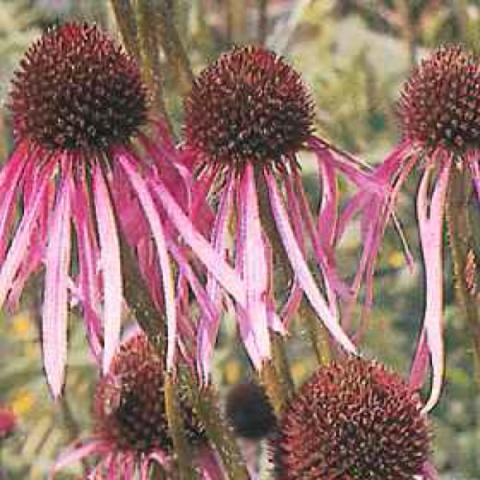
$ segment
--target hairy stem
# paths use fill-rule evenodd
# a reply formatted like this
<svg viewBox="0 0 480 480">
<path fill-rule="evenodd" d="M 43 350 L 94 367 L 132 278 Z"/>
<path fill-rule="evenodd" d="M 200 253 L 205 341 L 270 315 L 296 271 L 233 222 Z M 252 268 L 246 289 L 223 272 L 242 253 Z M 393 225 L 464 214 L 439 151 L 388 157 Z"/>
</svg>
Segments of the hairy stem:
<svg viewBox="0 0 480 480">
<path fill-rule="evenodd" d="M 140 59 L 140 50 L 137 41 L 137 27 L 135 21 L 135 13 L 130 0 L 111 0 L 111 3 L 115 17 L 116 22 L 120 31 L 121 36 L 126 48 L 129 53 L 139 59 Z"/>
<path fill-rule="evenodd" d="M 476 364 L 476 379 L 480 386 L 480 309 L 478 300 L 479 296 L 478 287 L 479 269 L 474 248 L 474 240 L 469 218 L 468 207 L 471 190 L 471 182 L 468 173 L 464 170 L 455 165 L 452 169 L 447 205 L 447 220 L 449 232 L 450 246 L 453 261 L 455 288 L 457 298 L 470 332 L 474 349 Z"/>
</svg>

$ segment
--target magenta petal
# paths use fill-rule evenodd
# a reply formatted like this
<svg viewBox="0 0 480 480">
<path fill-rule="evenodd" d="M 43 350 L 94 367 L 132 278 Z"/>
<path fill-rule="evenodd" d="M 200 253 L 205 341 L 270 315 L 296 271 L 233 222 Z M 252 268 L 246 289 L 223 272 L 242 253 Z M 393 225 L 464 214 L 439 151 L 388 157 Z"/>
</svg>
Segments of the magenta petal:
<svg viewBox="0 0 480 480">
<path fill-rule="evenodd" d="M 476 191 L 477 197 L 478 202 L 480 203 L 480 158 L 478 155 L 474 155 L 470 157 L 469 162 L 470 171 L 472 176 L 474 186 Z"/>
<path fill-rule="evenodd" d="M 68 287 L 68 279 L 71 249 L 71 179 L 67 170 L 58 198 L 49 235 L 46 257 L 45 289 L 42 320 L 42 332 L 44 364 L 47 379 L 54 397 L 60 396 L 63 387 L 67 350 Z"/>
<path fill-rule="evenodd" d="M 288 221 L 288 216 L 282 203 L 277 187 L 275 179 L 272 174 L 266 172 L 265 177 L 267 182 L 272 210 L 279 233 L 281 237 L 294 272 L 300 284 L 312 306 L 334 338 L 349 352 L 356 352 L 356 348 L 344 331 L 342 329 L 337 318 L 333 314 L 318 288 L 295 238 L 292 228 Z"/>
<path fill-rule="evenodd" d="M 412 389 L 416 391 L 422 388 L 424 382 L 428 371 L 429 361 L 430 356 L 428 346 L 426 339 L 425 329 L 422 329 L 418 342 L 413 362 L 410 369 L 409 380 L 409 384 Z"/>
<path fill-rule="evenodd" d="M 209 243 L 198 231 L 176 202 L 168 190 L 159 179 L 152 186 L 170 220 L 175 226 L 184 240 L 190 247 L 199 259 L 216 278 L 219 283 L 235 298 L 238 303 L 245 306 L 245 292 L 244 285 L 233 268 L 227 264 L 223 257 L 215 251 Z"/>
<path fill-rule="evenodd" d="M 241 204 L 240 217 L 240 235 L 242 236 L 243 252 L 243 276 L 246 288 L 246 312 L 260 357 L 265 360 L 270 357 L 270 341 L 268 327 L 267 307 L 265 299 L 267 295 L 269 274 L 267 270 L 266 253 L 259 213 L 257 195 L 252 164 L 248 163 L 241 180 L 239 194 Z"/>
<path fill-rule="evenodd" d="M 428 189 L 433 168 L 427 168 L 421 180 L 417 198 L 417 211 L 421 245 L 424 260 L 426 283 L 426 303 L 424 317 L 424 327 L 428 346 L 430 351 L 432 368 L 432 384 L 430 396 L 422 411 L 428 412 L 435 406 L 439 398 L 442 387 L 444 368 L 443 321 L 443 262 L 442 258 L 444 211 L 450 169 L 451 159 L 446 159 L 443 163 L 437 180 L 429 206 Z"/>
<path fill-rule="evenodd" d="M 103 372 L 107 372 L 111 361 L 119 343 L 120 334 L 123 294 L 119 242 L 114 214 L 107 185 L 104 178 L 101 166 L 97 163 L 94 168 L 93 176 L 95 205 L 100 249 L 100 259 L 102 272 L 104 295 L 104 309 L 103 313 L 104 333 Z"/>
<path fill-rule="evenodd" d="M 171 267 L 166 242 L 164 231 L 160 217 L 147 185 L 126 154 L 119 154 L 117 158 L 127 175 L 133 187 L 136 192 L 150 226 L 156 246 L 161 271 L 166 311 L 168 338 L 166 365 L 169 371 L 174 367 L 174 357 L 175 353 L 177 324 L 175 298 L 175 289 Z"/>
<path fill-rule="evenodd" d="M 34 229 L 36 220 L 40 212 L 41 206 L 45 199 L 45 194 L 49 179 L 50 169 L 43 173 L 37 185 L 37 189 L 31 202 L 26 205 L 23 217 L 21 221 L 0 271 L 0 308 L 4 303 L 18 269 L 25 257 L 28 249 L 31 236 Z"/>
</svg>

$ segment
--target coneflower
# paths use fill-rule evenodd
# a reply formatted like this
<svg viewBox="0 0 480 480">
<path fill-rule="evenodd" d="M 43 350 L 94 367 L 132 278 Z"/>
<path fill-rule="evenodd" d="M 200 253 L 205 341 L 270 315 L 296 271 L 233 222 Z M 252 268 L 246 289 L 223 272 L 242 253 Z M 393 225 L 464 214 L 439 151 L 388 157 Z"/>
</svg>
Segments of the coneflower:
<svg viewBox="0 0 480 480">
<path fill-rule="evenodd" d="M 146 479 L 152 464 L 158 464 L 167 472 L 171 473 L 173 444 L 169 435 L 164 403 L 164 381 L 165 363 L 143 333 L 136 333 L 124 341 L 113 358 L 108 372 L 97 384 L 93 406 L 93 418 L 94 432 L 90 438 L 77 444 L 60 456 L 54 468 L 54 473 L 83 458 L 97 456 L 99 460 L 89 478 L 103 478 L 108 473 L 108 478 L 135 479 L 138 472 Z M 180 402 L 186 436 L 189 443 L 199 456 L 208 452 L 206 436 L 201 425 L 185 402 Z M 201 458 L 198 463 L 202 465 Z"/>
<path fill-rule="evenodd" d="M 412 480 L 417 474 L 421 478 L 435 478 L 427 473 L 435 470 L 428 461 L 430 446 L 430 432 L 417 395 L 401 378 L 378 363 L 357 358 L 350 358 L 321 368 L 301 388 L 285 411 L 280 421 L 278 437 L 272 443 L 277 478 L 284 480 Z"/>
<path fill-rule="evenodd" d="M 441 390 L 444 367 L 443 326 L 443 274 L 442 255 L 444 214 L 450 175 L 453 167 L 470 172 L 477 198 L 480 199 L 480 66 L 472 54 L 457 46 L 445 46 L 436 50 L 414 70 L 404 87 L 398 106 L 398 111 L 403 129 L 403 139 L 376 169 L 372 176 L 376 183 L 385 186 L 374 193 L 367 190 L 361 191 L 353 197 L 339 221 L 339 225 L 346 225 L 357 211 L 362 211 L 363 219 L 364 247 L 362 262 L 357 275 L 356 284 L 358 288 L 363 275 L 367 278 L 368 299 L 372 297 L 372 279 L 375 261 L 386 225 L 392 214 L 398 194 L 404 182 L 415 167 L 421 168 L 423 172 L 416 200 L 421 247 L 425 266 L 426 288 L 426 303 L 422 331 L 412 372 L 416 376 L 425 369 L 422 365 L 430 354 L 433 374 L 431 393 L 424 410 L 430 410 L 438 400 Z M 421 383 L 418 378 L 412 378 L 413 383 Z"/>
<path fill-rule="evenodd" d="M 53 395 L 59 395 L 63 386 L 66 357 L 68 302 L 73 299 L 82 306 L 90 342 L 95 353 L 103 346 L 103 370 L 107 370 L 119 338 L 122 307 L 122 280 L 119 231 L 136 250 L 141 267 L 158 302 L 164 302 L 169 332 L 167 363 L 172 367 L 176 335 L 175 290 L 167 250 L 182 264 L 181 273 L 196 284 L 195 293 L 202 290 L 185 263 L 185 257 L 176 245 L 172 229 L 166 226 L 150 193 L 148 182 L 154 179 L 175 192 L 174 205 L 188 212 L 191 184 L 189 169 L 179 156 L 164 124 L 148 116 L 148 95 L 136 62 L 105 33 L 94 26 L 70 23 L 48 31 L 27 51 L 14 77 L 10 103 L 17 146 L 0 174 L 0 306 L 7 302 L 14 303 L 31 275 L 45 265 L 45 282 L 42 331 L 45 370 Z M 15 212 L 15 201 L 20 199 L 23 209 L 18 221 Z M 145 125 L 151 128 L 150 137 L 140 131 Z"/>
<path fill-rule="evenodd" d="M 348 295 L 348 291 L 337 278 L 333 262 L 333 234 L 335 229 L 337 197 L 336 171 L 340 170 L 353 178 L 363 175 L 357 164 L 329 147 L 327 143 L 312 135 L 314 108 L 310 96 L 299 74 L 280 57 L 259 47 L 248 46 L 234 49 L 223 55 L 197 77 L 185 104 L 185 152 L 218 199 L 216 218 L 210 240 L 216 251 L 227 259 L 232 259 L 243 287 L 242 291 L 227 278 L 219 278 L 224 266 L 205 262 L 210 274 L 207 288 L 210 299 L 217 305 L 221 302 L 219 284 L 234 297 L 240 334 L 256 369 L 270 356 L 269 328 L 284 331 L 304 293 L 333 336 L 349 352 L 356 348 L 338 324 L 336 298 L 337 293 Z M 313 152 L 318 162 L 323 198 L 318 216 L 311 213 L 302 184 L 298 152 L 303 149 Z M 279 313 L 273 291 L 273 242 L 279 243 L 291 265 L 293 276 L 288 299 Z M 210 358 L 219 327 L 219 317 L 204 315 L 198 326 L 198 360 L 203 376 L 208 377 Z M 325 295 L 321 291 L 307 263 L 307 243 L 312 243 L 315 258 L 321 272 Z M 197 255 L 202 256 L 201 241 L 183 236 Z M 171 221 L 181 229 L 183 218 L 170 208 Z M 229 228 L 234 218 L 234 246 L 229 245 Z M 271 237 L 272 224 L 278 232 L 278 242 Z M 264 198 L 265 208 L 260 207 L 260 195 Z M 158 198 L 166 196 L 157 189 Z"/>
</svg>

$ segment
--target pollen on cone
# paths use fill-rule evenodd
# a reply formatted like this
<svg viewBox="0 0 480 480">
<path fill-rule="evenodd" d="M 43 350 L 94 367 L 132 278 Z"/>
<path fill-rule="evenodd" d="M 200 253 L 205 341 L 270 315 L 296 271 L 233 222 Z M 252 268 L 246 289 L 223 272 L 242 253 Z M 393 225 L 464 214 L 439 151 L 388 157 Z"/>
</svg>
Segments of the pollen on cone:
<svg viewBox="0 0 480 480">
<path fill-rule="evenodd" d="M 301 389 L 285 411 L 280 423 L 279 434 L 273 445 L 277 477 L 282 480 L 412 480 L 413 476 L 420 474 L 429 454 L 430 432 L 417 397 L 399 376 L 377 363 L 355 358 L 351 358 L 341 363 L 334 363 L 319 370 Z"/>
<path fill-rule="evenodd" d="M 69 23 L 46 32 L 27 52 L 16 71 L 10 98 L 10 107 L 13 115 L 14 133 L 18 139 L 31 138 L 39 144 L 50 149 L 63 150 L 102 150 L 114 144 L 125 143 L 133 136 L 147 119 L 147 95 L 138 66 L 128 54 L 108 36 L 96 27 L 85 24 Z"/>
</svg>

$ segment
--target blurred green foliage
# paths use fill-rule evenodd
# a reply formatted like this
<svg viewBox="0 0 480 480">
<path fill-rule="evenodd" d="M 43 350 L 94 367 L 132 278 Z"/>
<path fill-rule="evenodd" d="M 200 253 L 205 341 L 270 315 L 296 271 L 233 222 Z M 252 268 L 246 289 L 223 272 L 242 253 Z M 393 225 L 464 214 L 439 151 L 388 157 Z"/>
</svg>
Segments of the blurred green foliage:
<svg viewBox="0 0 480 480">
<path fill-rule="evenodd" d="M 395 112 L 395 102 L 401 85 L 415 62 L 431 48 L 445 42 L 460 41 L 476 51 L 480 50 L 480 2 L 476 0 L 271 0 L 267 2 L 267 45 L 287 56 L 302 73 L 317 102 L 317 130 L 328 139 L 375 164 L 399 137 Z M 71 318 L 68 382 L 64 399 L 56 404 L 51 402 L 42 374 L 38 327 L 38 299 L 24 295 L 22 312 L 5 316 L 0 323 L 0 401 L 11 405 L 19 416 L 19 431 L 0 447 L 1 468 L 13 479 L 42 479 L 61 449 L 78 436 L 87 435 L 90 425 L 89 411 L 96 374 L 88 356 L 81 322 Z M 375 285 L 376 301 L 363 348 L 405 374 L 408 369 L 423 309 L 422 273 L 418 250 L 414 206 L 416 179 L 411 178 L 403 194 L 398 214 L 417 260 L 415 272 L 409 272 L 403 260 L 401 244 L 393 229 L 388 231 L 382 251 Z M 447 378 L 443 398 L 433 414 L 434 456 L 436 464 L 445 479 L 480 479 L 480 396 L 473 382 L 473 353 L 461 314 L 454 304 L 451 274 L 444 279 L 447 287 Z M 195 73 L 230 45 L 255 40 L 262 35 L 258 1 L 234 2 L 226 0 L 172 0 L 174 19 Z M 0 0 L 0 101 L 6 102 L 9 82 L 16 64 L 30 42 L 51 24 L 68 19 L 96 20 L 115 32 L 110 4 L 105 0 L 94 1 Z M 234 323 L 226 319 L 216 353 L 214 379 L 223 387 L 251 374 L 244 352 L 239 350 Z M 302 325 L 295 325 L 288 358 L 297 384 L 306 379 L 316 365 L 306 331 Z M 178 133 L 182 117 L 182 99 L 174 76 L 163 58 L 166 107 Z M 359 250 L 358 228 L 353 225 L 339 252 L 340 267 L 352 275 Z M 12 144 L 7 108 L 0 118 L 0 152 L 4 160 Z M 305 161 L 305 182 L 314 199 L 318 194 L 317 184 Z"/>
</svg>

